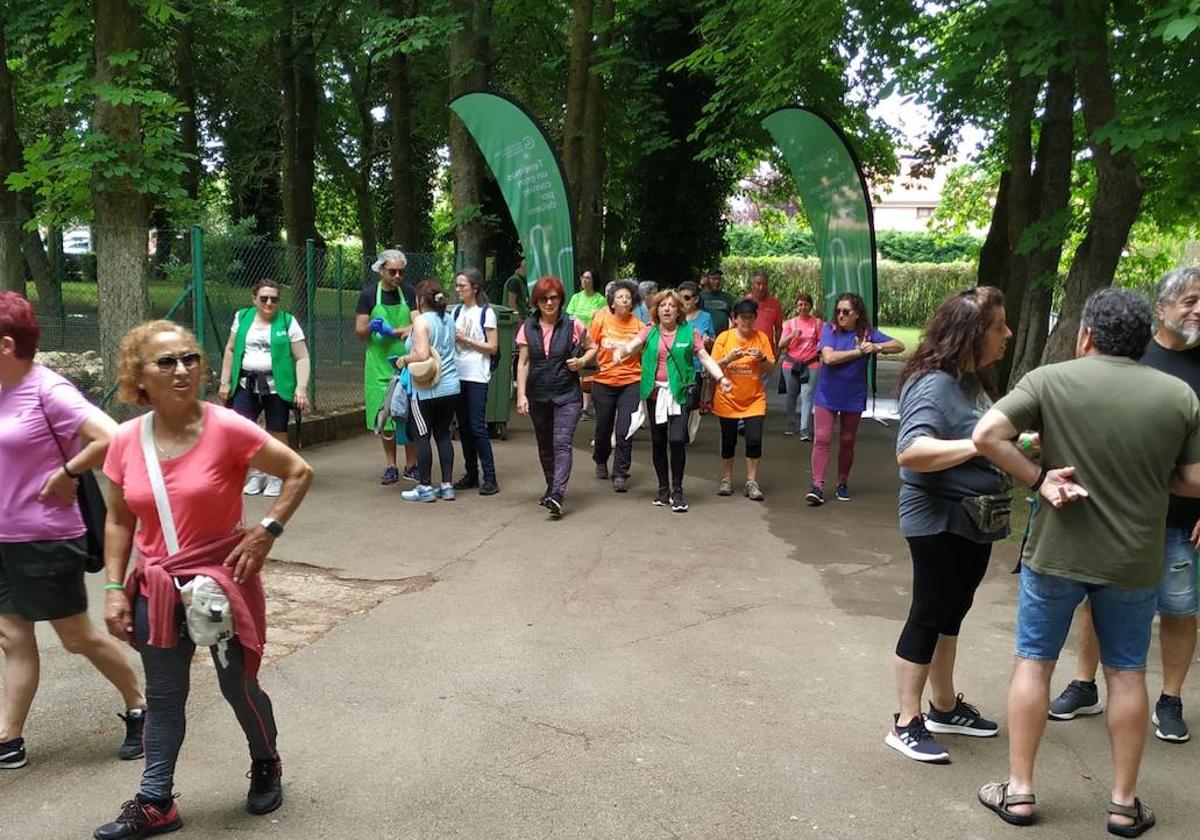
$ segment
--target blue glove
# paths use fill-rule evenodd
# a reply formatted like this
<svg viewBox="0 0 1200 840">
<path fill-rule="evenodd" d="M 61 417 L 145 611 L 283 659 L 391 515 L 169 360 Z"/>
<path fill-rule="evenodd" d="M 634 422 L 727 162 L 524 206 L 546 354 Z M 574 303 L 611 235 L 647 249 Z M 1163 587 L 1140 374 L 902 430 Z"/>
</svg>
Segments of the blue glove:
<svg viewBox="0 0 1200 840">
<path fill-rule="evenodd" d="M 392 336 L 392 330 L 390 326 L 386 324 L 383 318 L 373 318 L 369 324 L 369 330 L 373 333 L 390 337 Z"/>
</svg>

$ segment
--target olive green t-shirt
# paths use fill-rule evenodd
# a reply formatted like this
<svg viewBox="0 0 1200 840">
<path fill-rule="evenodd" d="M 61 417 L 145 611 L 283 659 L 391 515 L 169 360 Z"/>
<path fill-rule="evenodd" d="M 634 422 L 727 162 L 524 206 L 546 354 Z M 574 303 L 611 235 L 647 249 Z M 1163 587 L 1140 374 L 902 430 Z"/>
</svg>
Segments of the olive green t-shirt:
<svg viewBox="0 0 1200 840">
<path fill-rule="evenodd" d="M 1200 463 L 1200 402 L 1191 388 L 1181 380 L 1122 357 L 1094 355 L 1033 370 L 994 406 L 1018 429 L 1040 429 L 1043 465 L 1051 468 L 1075 466 L 1076 480 L 1090 496 L 1058 508 L 1039 503 L 1021 561 L 1036 571 L 1088 583 L 1133 588 L 1155 587 L 1161 578 L 1169 479 L 1176 464 Z"/>
</svg>

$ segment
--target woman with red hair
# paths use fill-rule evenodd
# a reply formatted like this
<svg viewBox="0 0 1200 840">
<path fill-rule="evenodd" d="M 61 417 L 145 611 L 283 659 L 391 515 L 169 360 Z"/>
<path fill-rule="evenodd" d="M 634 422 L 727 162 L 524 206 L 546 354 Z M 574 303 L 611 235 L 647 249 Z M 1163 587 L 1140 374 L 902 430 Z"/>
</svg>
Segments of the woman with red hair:
<svg viewBox="0 0 1200 840">
<path fill-rule="evenodd" d="M 83 654 L 121 693 L 125 702 L 126 738 L 118 753 L 123 760 L 141 757 L 145 702 L 137 676 L 117 641 L 98 631 L 89 620 L 84 577 L 88 546 L 85 526 L 76 499 L 79 476 L 102 463 L 118 425 L 79 393 L 69 381 L 34 361 L 40 331 L 30 302 L 15 292 L 0 293 L 0 476 L 0 588 L 0 648 L 4 655 L 3 701 L 0 707 L 0 769 L 19 769 L 27 760 L 22 730 L 38 686 L 40 665 L 34 623 L 48 620 L 68 652 Z"/>
<path fill-rule="evenodd" d="M 582 412 L 582 391 L 577 372 L 595 356 L 595 349 L 583 324 L 563 311 L 564 291 L 561 281 L 554 277 L 543 277 L 536 282 L 531 293 L 532 312 L 518 330 L 515 340 L 519 350 L 517 373 L 517 412 L 531 417 L 547 489 L 539 501 L 556 519 L 562 515 L 565 492 L 573 463 L 572 446 L 573 436 Z"/>
</svg>

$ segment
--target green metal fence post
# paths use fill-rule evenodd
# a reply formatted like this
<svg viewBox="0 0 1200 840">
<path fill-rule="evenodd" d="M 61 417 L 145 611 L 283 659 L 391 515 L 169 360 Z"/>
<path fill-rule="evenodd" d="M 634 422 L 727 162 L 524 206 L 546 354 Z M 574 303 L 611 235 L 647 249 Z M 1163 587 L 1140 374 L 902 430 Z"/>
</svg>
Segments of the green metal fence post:
<svg viewBox="0 0 1200 840">
<path fill-rule="evenodd" d="M 311 238 L 306 240 L 305 247 L 306 289 L 306 335 L 310 360 L 309 398 L 310 404 L 315 404 L 316 381 L 317 377 L 315 323 L 316 280 L 315 271 L 315 242 Z"/>
<path fill-rule="evenodd" d="M 337 322 L 335 330 L 336 340 L 336 355 L 339 368 L 343 359 L 343 294 L 344 246 L 338 245 L 336 249 L 336 293 L 337 299 L 336 304 Z"/>
<path fill-rule="evenodd" d="M 207 323 L 206 300 L 206 292 L 204 283 L 203 246 L 203 228 L 196 224 L 192 229 L 192 252 L 193 274 L 192 294 L 193 300 L 193 326 L 200 351 L 204 352 Z M 200 392 L 203 400 L 205 390 L 203 384 Z"/>
</svg>

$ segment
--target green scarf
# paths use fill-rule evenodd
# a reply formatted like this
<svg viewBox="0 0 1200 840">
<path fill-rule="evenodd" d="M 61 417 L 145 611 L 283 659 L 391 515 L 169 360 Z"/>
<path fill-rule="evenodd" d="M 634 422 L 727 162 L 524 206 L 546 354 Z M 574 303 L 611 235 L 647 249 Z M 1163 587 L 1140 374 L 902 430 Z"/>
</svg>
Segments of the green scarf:
<svg viewBox="0 0 1200 840">
<path fill-rule="evenodd" d="M 668 349 L 667 367 L 669 388 L 676 401 L 682 406 L 686 405 L 686 394 L 688 386 L 694 381 L 695 373 L 693 362 L 694 349 L 693 328 L 691 324 L 678 324 L 673 343 Z M 645 401 L 654 389 L 660 343 L 660 327 L 656 324 L 648 333 L 642 356 L 640 398 Z"/>
<path fill-rule="evenodd" d="M 276 392 L 280 398 L 287 402 L 293 402 L 296 386 L 296 369 L 291 350 L 291 342 L 288 334 L 292 316 L 280 309 L 276 314 L 271 326 L 270 335 L 272 370 Z M 238 330 L 234 346 L 230 382 L 235 390 L 240 379 L 241 367 L 245 351 L 246 337 L 256 315 L 256 310 L 253 306 L 237 311 Z"/>
</svg>

